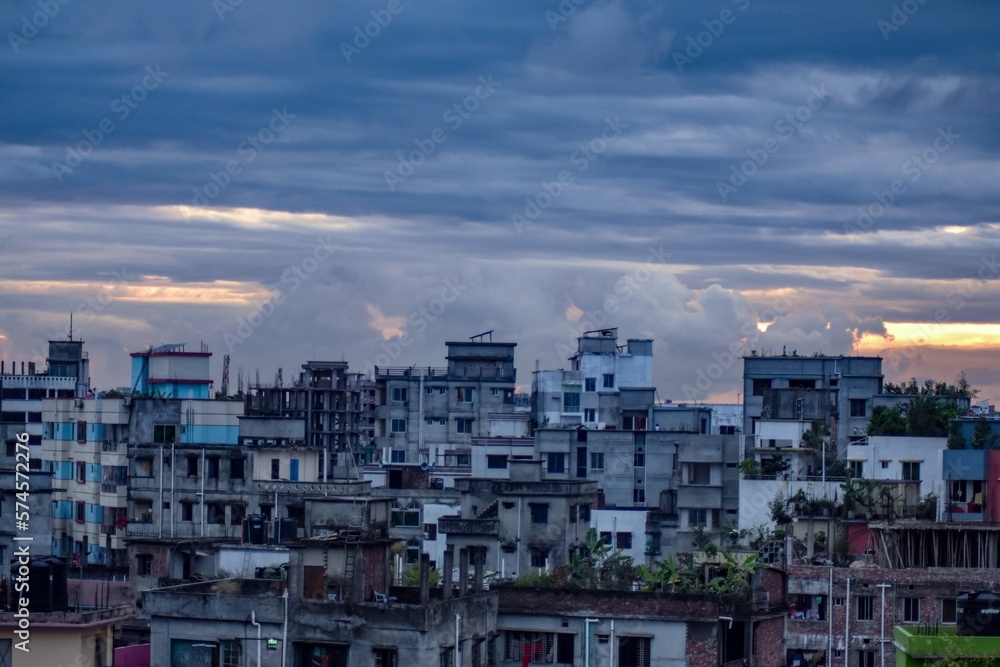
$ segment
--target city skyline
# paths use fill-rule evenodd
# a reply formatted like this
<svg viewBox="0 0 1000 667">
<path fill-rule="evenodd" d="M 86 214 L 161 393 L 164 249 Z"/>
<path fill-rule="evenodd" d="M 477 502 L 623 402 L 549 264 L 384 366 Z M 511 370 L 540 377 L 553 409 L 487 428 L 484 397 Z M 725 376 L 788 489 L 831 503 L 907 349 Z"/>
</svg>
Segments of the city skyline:
<svg viewBox="0 0 1000 667">
<path fill-rule="evenodd" d="M 741 355 L 753 351 L 882 355 L 887 381 L 930 378 L 953 383 L 962 371 L 983 400 L 1000 397 L 997 256 L 999 50 L 991 33 L 1000 9 L 979 3 L 888 2 L 796 7 L 746 0 L 680 7 L 654 2 L 517 2 L 471 8 L 394 0 L 356 7 L 310 2 L 289 11 L 227 0 L 146 7 L 116 1 L 99 12 L 84 4 L 16 1 L 2 8 L 0 139 L 0 257 L 0 359 L 37 361 L 47 339 L 64 337 L 73 311 L 75 337 L 85 340 L 97 389 L 129 384 L 126 354 L 166 343 L 208 344 L 217 381 L 224 353 L 232 356 L 231 385 L 239 368 L 269 379 L 279 367 L 288 379 L 309 359 L 345 359 L 359 372 L 373 366 L 443 365 L 445 343 L 493 330 L 495 339 L 517 343 L 518 385 L 528 387 L 532 369 L 565 367 L 579 332 L 617 326 L 620 338 L 654 339 L 654 382 L 662 400 L 735 400 L 740 389 Z"/>
</svg>

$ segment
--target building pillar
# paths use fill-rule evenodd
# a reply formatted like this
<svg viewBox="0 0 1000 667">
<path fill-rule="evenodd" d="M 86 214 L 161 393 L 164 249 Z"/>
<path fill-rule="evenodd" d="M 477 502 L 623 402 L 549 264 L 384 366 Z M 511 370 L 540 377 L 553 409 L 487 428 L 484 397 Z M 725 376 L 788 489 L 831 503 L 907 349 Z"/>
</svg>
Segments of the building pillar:
<svg viewBox="0 0 1000 667">
<path fill-rule="evenodd" d="M 459 597 L 465 597 L 468 593 L 468 577 L 470 561 L 470 555 L 471 547 L 462 547 L 459 551 Z"/>
<path fill-rule="evenodd" d="M 429 566 L 430 556 L 426 553 L 421 553 L 420 558 L 420 604 L 425 605 L 429 603 L 430 592 L 429 589 Z"/>
<path fill-rule="evenodd" d="M 482 546 L 475 546 L 472 551 L 474 572 L 474 584 L 473 593 L 479 593 L 483 591 L 484 577 L 484 571 L 486 548 Z"/>
<path fill-rule="evenodd" d="M 442 598 L 445 602 L 452 597 L 453 587 L 454 549 L 453 545 L 447 545 L 444 551 L 443 562 L 442 593 Z"/>
</svg>

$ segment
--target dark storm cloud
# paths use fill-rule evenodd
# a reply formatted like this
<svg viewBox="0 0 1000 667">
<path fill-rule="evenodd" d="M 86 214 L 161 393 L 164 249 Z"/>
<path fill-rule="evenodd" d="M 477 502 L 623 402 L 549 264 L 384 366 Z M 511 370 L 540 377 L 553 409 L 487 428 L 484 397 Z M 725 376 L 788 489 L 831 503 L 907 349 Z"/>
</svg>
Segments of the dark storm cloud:
<svg viewBox="0 0 1000 667">
<path fill-rule="evenodd" d="M 822 2 L 799 6 L 753 0 L 667 6 L 659 2 L 507 2 L 468 6 L 454 1 L 272 4 L 181 1 L 167 5 L 67 2 L 27 39 L 39 3 L 20 0 L 1 8 L 0 185 L 4 299 L 0 309 L 1 353 L 28 355 L 29 339 L 63 328 L 65 312 L 108 291 L 108 303 L 83 322 L 98 378 L 127 350 L 163 342 L 204 340 L 245 366 L 294 368 L 308 356 L 440 365 L 444 342 L 493 328 L 517 342 L 523 382 L 533 360 L 558 367 L 582 324 L 603 316 L 627 335 L 656 338 L 657 379 L 672 396 L 733 343 L 848 353 L 861 334 L 884 334 L 883 322 L 927 320 L 996 248 L 998 54 L 993 33 L 999 11 L 990 3 L 913 3 L 913 13 L 893 18 L 894 3 Z M 997 290 L 987 282 L 956 316 L 978 322 L 994 321 Z M 276 297 L 279 306 L 234 345 L 224 337 Z M 438 314 L 428 313 L 448 281 L 462 283 L 461 295 Z M 713 387 L 718 394 L 737 388 L 735 367 Z M 652 248 L 668 254 L 640 282 Z M 126 289 L 112 280 L 114 270 L 138 277 Z M 220 216 L 202 208 L 260 210 Z M 766 333 L 747 337 L 761 319 L 772 323 Z M 789 308 L 775 313 L 776 296 L 788 294 Z M 291 281 L 319 253 L 315 269 Z"/>
</svg>

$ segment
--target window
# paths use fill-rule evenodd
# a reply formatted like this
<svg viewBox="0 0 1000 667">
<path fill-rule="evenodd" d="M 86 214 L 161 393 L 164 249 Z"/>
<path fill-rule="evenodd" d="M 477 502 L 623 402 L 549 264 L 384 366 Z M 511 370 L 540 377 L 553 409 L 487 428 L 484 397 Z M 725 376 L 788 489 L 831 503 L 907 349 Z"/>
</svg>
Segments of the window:
<svg viewBox="0 0 1000 667">
<path fill-rule="evenodd" d="M 280 459 L 276 458 L 272 458 L 271 460 L 270 477 L 272 480 L 276 480 L 280 479 Z"/>
<path fill-rule="evenodd" d="M 471 466 L 471 454 L 457 454 L 456 457 L 456 465 L 460 467 L 465 466 Z"/>
<path fill-rule="evenodd" d="M 906 623 L 919 623 L 920 619 L 920 599 L 912 597 L 903 597 L 903 621 Z"/>
<path fill-rule="evenodd" d="M 689 463 L 687 466 L 687 484 L 706 485 L 711 483 L 711 464 L 707 463 Z"/>
<path fill-rule="evenodd" d="M 82 501 L 77 501 L 75 507 L 75 518 L 76 522 L 81 523 L 85 522 L 86 512 L 86 503 Z"/>
<path fill-rule="evenodd" d="M 176 425 L 168 425 L 158 424 L 154 426 L 153 440 L 154 444 L 169 444 L 175 442 L 176 438 Z"/>
<path fill-rule="evenodd" d="M 708 513 L 706 509 L 688 509 L 688 523 L 689 527 L 695 527 L 708 528 Z"/>
<path fill-rule="evenodd" d="M 620 532 L 616 534 L 616 549 L 632 549 L 632 533 L 626 532 Z"/>
<path fill-rule="evenodd" d="M 941 599 L 941 624 L 955 624 L 957 619 L 956 604 L 956 599 Z"/>
<path fill-rule="evenodd" d="M 86 463 L 78 460 L 75 464 L 75 478 L 77 482 L 82 483 L 86 482 Z"/>
<path fill-rule="evenodd" d="M 736 435 L 736 425 L 721 425 L 719 428 L 719 435 Z"/>
<path fill-rule="evenodd" d="M 580 392 L 563 392 L 563 407 L 562 411 L 565 413 L 580 413 Z"/>
<path fill-rule="evenodd" d="M 504 661 L 523 665 L 524 658 L 528 657 L 529 664 L 553 664 L 555 656 L 555 633 L 543 633 L 528 631 L 504 631 Z"/>
<path fill-rule="evenodd" d="M 644 504 L 646 500 L 645 495 L 645 490 L 642 488 L 633 488 L 633 504 Z"/>
<path fill-rule="evenodd" d="M 404 418 L 392 418 L 391 421 L 391 433 L 405 433 L 407 429 L 407 420 Z"/>
<path fill-rule="evenodd" d="M 391 391 L 391 400 L 395 402 L 404 402 L 408 400 L 408 392 L 407 388 L 401 387 L 393 387 Z"/>
<path fill-rule="evenodd" d="M 885 470 L 889 468 L 890 461 L 886 460 L 882 460 L 881 462 L 880 460 L 881 469 Z"/>
<path fill-rule="evenodd" d="M 152 576 L 152 568 L 153 556 L 150 554 L 140 554 L 136 556 L 137 570 L 137 576 Z"/>
<path fill-rule="evenodd" d="M 875 667 L 876 663 L 876 651 L 872 650 L 858 650 L 858 667 Z"/>
<path fill-rule="evenodd" d="M 135 462 L 135 477 L 144 477 L 148 478 L 153 476 L 153 457 L 138 457 Z"/>
<path fill-rule="evenodd" d="M 645 464 L 644 453 L 643 448 L 639 447 L 634 453 L 633 462 L 634 467 L 639 468 L 644 468 Z"/>
<path fill-rule="evenodd" d="M 446 648 L 441 651 L 439 663 L 440 667 L 454 667 L 454 649 L 450 648 Z"/>
<path fill-rule="evenodd" d="M 565 453 L 547 453 L 547 472 L 556 474 L 565 473 Z"/>
<path fill-rule="evenodd" d="M 540 568 L 545 568 L 547 565 L 547 552 L 538 550 L 532 550 L 530 556 L 530 561 L 531 567 Z"/>
<path fill-rule="evenodd" d="M 211 503 L 207 505 L 207 523 L 212 524 L 221 525 L 225 524 L 225 505 L 220 503 Z"/>
<path fill-rule="evenodd" d="M 244 460 L 241 458 L 232 458 L 230 461 L 230 479 L 244 479 L 244 469 L 245 471 Z"/>
<path fill-rule="evenodd" d="M 390 522 L 392 526 L 411 527 L 416 527 L 421 526 L 420 515 L 420 507 L 419 503 L 413 503 L 406 505 L 401 504 L 398 500 L 392 503 L 392 508 L 390 516 Z"/>
<path fill-rule="evenodd" d="M 531 524 L 547 524 L 548 520 L 548 504 L 544 503 L 529 503 L 530 517 Z"/>
<path fill-rule="evenodd" d="M 374 667 L 397 667 L 397 653 L 396 649 L 375 648 L 373 652 L 374 661 L 373 662 Z"/>
<path fill-rule="evenodd" d="M 587 408 L 583 410 L 584 417 L 583 422 L 596 422 L 596 410 L 592 408 Z"/>
<path fill-rule="evenodd" d="M 390 463 L 406 463 L 406 451 L 402 449 L 391 449 L 390 452 Z"/>
<path fill-rule="evenodd" d="M 406 542 L 406 563 L 410 564 L 414 564 L 419 562 L 421 550 L 421 545 L 419 540 L 415 539 L 411 539 Z"/>
<path fill-rule="evenodd" d="M 186 457 L 187 465 L 187 477 L 193 477 L 198 475 L 198 461 L 199 457 L 196 455 L 189 455 Z"/>
<path fill-rule="evenodd" d="M 87 421 L 77 421 L 76 424 L 76 440 L 81 443 L 86 442 Z"/>
<path fill-rule="evenodd" d="M 241 667 L 242 663 L 242 647 L 240 642 L 236 640 L 220 640 L 221 662 L 222 667 Z"/>
<path fill-rule="evenodd" d="M 471 434 L 473 430 L 473 420 L 470 418 L 457 418 L 456 421 L 456 432 L 462 434 Z"/>
<path fill-rule="evenodd" d="M 772 378 L 759 378 L 752 380 L 752 394 L 755 396 L 762 396 L 764 391 L 770 389 L 772 385 Z"/>
<path fill-rule="evenodd" d="M 857 478 L 863 477 L 863 461 L 848 461 L 848 468 L 851 476 Z"/>
<path fill-rule="evenodd" d="M 860 417 L 862 418 L 867 416 L 867 399 L 850 399 L 850 417 Z"/>
<path fill-rule="evenodd" d="M 433 523 L 423 523 L 424 532 L 424 536 L 426 540 L 433 541 L 437 539 L 437 524 Z"/>
<path fill-rule="evenodd" d="M 508 465 L 508 457 L 505 455 L 487 455 L 487 469 L 506 469 Z"/>
<path fill-rule="evenodd" d="M 181 521 L 193 521 L 193 503 L 189 502 L 181 502 Z"/>
<path fill-rule="evenodd" d="M 902 479 L 908 481 L 920 481 L 921 479 L 920 462 L 916 461 L 902 461 Z"/>
<path fill-rule="evenodd" d="M 857 609 L 856 618 L 860 621 L 870 621 L 874 619 L 874 596 L 859 596 L 857 599 Z"/>
<path fill-rule="evenodd" d="M 473 402 L 473 398 L 474 390 L 472 387 L 461 387 L 456 389 L 457 402 L 462 403 L 469 403 Z"/>
<path fill-rule="evenodd" d="M 618 653 L 619 657 L 618 664 L 619 667 L 650 667 L 651 663 L 651 639 L 648 637 L 638 637 L 618 636 Z"/>
<path fill-rule="evenodd" d="M 845 602 L 845 598 L 843 597 L 834 597 L 833 600 L 833 605 L 836 606 L 844 606 Z"/>
<path fill-rule="evenodd" d="M 579 520 L 582 522 L 589 522 L 591 517 L 591 506 L 586 504 L 577 506 Z"/>
<path fill-rule="evenodd" d="M 614 388 L 615 377 L 613 373 L 607 373 L 602 375 L 603 383 L 603 388 Z"/>
<path fill-rule="evenodd" d="M 216 456 L 212 456 L 206 458 L 206 476 L 210 479 L 218 479 L 220 471 L 220 457 Z"/>
<path fill-rule="evenodd" d="M 592 392 L 596 391 L 596 378 L 587 377 L 589 378 L 585 378 L 585 391 Z"/>
<path fill-rule="evenodd" d="M 604 452 L 596 452 L 590 454 L 590 470 L 597 472 L 603 472 L 604 468 Z"/>
</svg>

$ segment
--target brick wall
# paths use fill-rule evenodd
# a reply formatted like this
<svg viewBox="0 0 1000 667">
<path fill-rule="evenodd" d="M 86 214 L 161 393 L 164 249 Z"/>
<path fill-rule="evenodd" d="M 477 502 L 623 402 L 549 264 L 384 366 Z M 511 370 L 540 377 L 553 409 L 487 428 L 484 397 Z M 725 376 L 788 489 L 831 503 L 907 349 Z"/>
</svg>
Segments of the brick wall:
<svg viewBox="0 0 1000 667">
<path fill-rule="evenodd" d="M 719 648 L 717 636 L 717 622 L 711 625 L 706 623 L 689 623 L 687 627 L 686 654 L 688 667 L 716 667 L 719 663 Z"/>
<path fill-rule="evenodd" d="M 784 619 L 779 617 L 765 620 L 755 623 L 753 629 L 753 667 L 785 667 L 786 659 L 784 648 L 784 634 L 785 630 Z"/>
<path fill-rule="evenodd" d="M 499 606 L 502 611 L 518 612 L 548 610 L 555 612 L 577 612 L 583 608 L 594 614 L 622 614 L 677 619 L 706 619 L 715 622 L 719 614 L 717 602 L 709 596 L 676 594 L 672 595 L 640 592 L 596 591 L 499 586 Z"/>
</svg>

